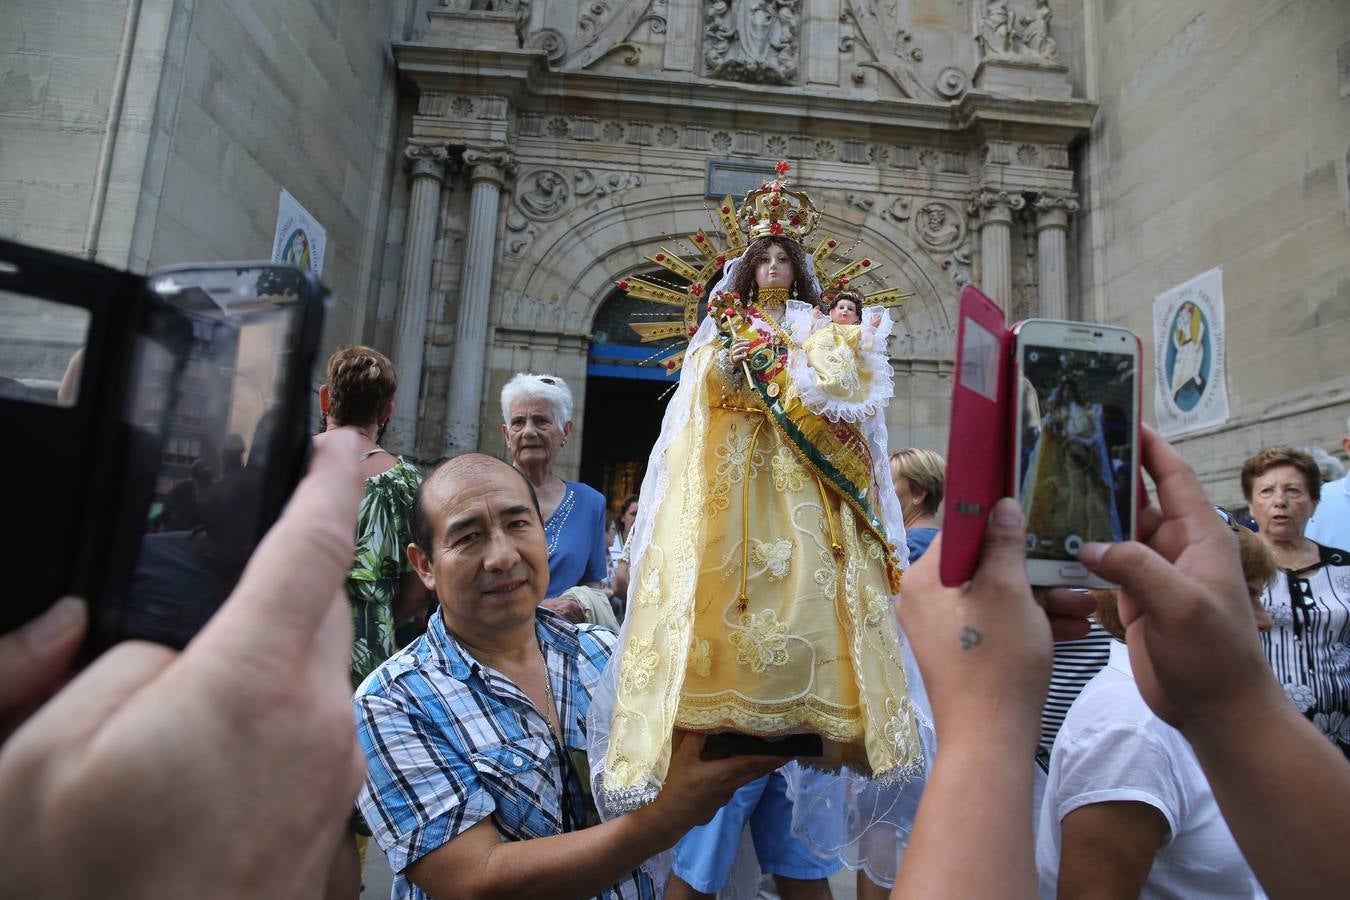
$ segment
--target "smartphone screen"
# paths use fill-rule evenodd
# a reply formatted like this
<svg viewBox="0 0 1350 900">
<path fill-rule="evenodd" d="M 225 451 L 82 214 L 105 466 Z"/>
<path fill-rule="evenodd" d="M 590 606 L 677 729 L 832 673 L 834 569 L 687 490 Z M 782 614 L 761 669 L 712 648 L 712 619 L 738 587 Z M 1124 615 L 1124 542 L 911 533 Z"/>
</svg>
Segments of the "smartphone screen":
<svg viewBox="0 0 1350 900">
<path fill-rule="evenodd" d="M 1137 468 L 1137 342 L 1126 330 L 1076 325 L 1077 334 L 1069 333 L 1070 323 L 1043 323 L 1042 328 L 1029 321 L 1019 335 L 1016 432 L 1015 485 L 1026 518 L 1028 559 L 1073 563 L 1085 542 L 1127 540 L 1134 534 L 1134 481 Z"/>
<path fill-rule="evenodd" d="M 305 390 L 311 361 L 294 359 L 308 306 L 302 300 L 313 292 L 300 270 L 279 266 L 216 266 L 160 272 L 149 279 L 149 292 L 191 323 L 191 348 L 171 391 L 156 388 L 164 379 L 143 378 L 129 413 L 137 427 L 159 422 L 162 440 L 140 444 L 129 468 L 152 472 L 143 521 L 125 524 L 141 534 L 125 597 L 103 604 L 101 628 L 116 640 L 131 637 L 182 647 L 229 596 L 250 555 L 276 517 L 298 474 L 308 416 Z M 153 372 L 166 362 L 149 353 L 137 359 L 138 368 Z"/>
</svg>

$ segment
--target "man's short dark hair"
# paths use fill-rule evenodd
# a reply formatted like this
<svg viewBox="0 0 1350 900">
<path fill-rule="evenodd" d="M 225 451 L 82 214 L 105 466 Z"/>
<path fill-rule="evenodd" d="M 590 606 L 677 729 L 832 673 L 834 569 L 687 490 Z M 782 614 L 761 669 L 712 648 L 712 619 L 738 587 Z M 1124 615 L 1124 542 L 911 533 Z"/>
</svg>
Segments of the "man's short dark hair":
<svg viewBox="0 0 1350 900">
<path fill-rule="evenodd" d="M 469 458 L 476 458 L 484 465 L 495 463 L 512 471 L 519 476 L 526 486 L 534 508 L 542 526 L 543 522 L 541 509 L 536 490 L 526 476 L 516 468 L 490 455 L 476 452 L 468 452 L 443 460 L 424 479 L 416 494 L 410 516 L 410 526 L 414 544 L 426 555 L 431 556 L 435 536 L 432 517 L 425 507 L 425 496 L 428 490 L 428 486 L 434 482 L 443 469 L 459 461 L 472 462 Z"/>
</svg>

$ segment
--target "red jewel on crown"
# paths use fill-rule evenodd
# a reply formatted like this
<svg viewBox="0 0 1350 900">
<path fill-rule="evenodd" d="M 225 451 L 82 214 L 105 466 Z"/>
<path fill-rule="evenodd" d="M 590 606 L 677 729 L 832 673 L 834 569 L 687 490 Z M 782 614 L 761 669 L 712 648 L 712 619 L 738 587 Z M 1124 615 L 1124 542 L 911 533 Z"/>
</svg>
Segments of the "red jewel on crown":
<svg viewBox="0 0 1350 900">
<path fill-rule="evenodd" d="M 778 222 L 772 222 L 769 228 L 769 233 L 774 236 L 781 235 L 783 231 L 782 224 Z"/>
<path fill-rule="evenodd" d="M 629 282 L 626 280 L 622 280 L 617 283 L 617 286 L 620 290 L 627 291 L 629 287 Z"/>
<path fill-rule="evenodd" d="M 775 167 L 775 171 L 780 177 L 786 175 L 790 169 L 790 163 L 786 160 L 780 160 Z"/>
</svg>

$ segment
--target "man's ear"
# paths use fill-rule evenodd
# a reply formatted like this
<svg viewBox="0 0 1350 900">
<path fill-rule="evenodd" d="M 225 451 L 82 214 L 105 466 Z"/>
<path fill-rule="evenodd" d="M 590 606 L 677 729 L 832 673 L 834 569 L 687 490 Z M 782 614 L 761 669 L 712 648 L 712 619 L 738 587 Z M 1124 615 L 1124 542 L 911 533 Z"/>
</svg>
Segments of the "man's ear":
<svg viewBox="0 0 1350 900">
<path fill-rule="evenodd" d="M 331 388 L 329 384 L 325 383 L 319 387 L 319 401 L 321 413 L 326 416 L 329 414 L 331 403 Z"/>
<path fill-rule="evenodd" d="M 434 574 L 430 560 L 415 543 L 410 543 L 406 550 L 409 561 L 420 580 L 427 589 L 432 592 L 436 591 Z"/>
<path fill-rule="evenodd" d="M 1341 445 L 1344 451 L 1349 458 L 1350 456 L 1350 435 L 1342 439 Z"/>
<path fill-rule="evenodd" d="M 569 439 L 572 432 L 573 422 L 569 420 L 570 421 L 566 422 L 563 428 L 563 436 L 564 440 Z"/>
<path fill-rule="evenodd" d="M 390 418 L 395 408 L 394 401 L 390 400 L 381 414 L 377 418 L 377 424 L 384 425 Z"/>
</svg>

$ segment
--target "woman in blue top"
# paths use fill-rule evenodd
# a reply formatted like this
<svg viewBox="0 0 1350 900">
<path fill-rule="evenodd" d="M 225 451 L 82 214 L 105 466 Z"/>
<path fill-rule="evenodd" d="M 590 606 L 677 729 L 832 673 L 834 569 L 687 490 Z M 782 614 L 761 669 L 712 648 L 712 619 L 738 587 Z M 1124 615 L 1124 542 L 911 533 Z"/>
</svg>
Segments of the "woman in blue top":
<svg viewBox="0 0 1350 900">
<path fill-rule="evenodd" d="M 940 509 L 944 494 L 945 472 L 945 460 L 933 450 L 917 448 L 907 448 L 893 452 L 889 458 L 896 493 L 901 505 L 907 540 L 910 563 L 916 561 L 927 549 L 938 532 L 937 514 Z"/>
<path fill-rule="evenodd" d="M 558 596 L 578 584 L 597 588 L 606 576 L 605 501 L 600 493 L 587 485 L 566 481 L 553 472 L 556 456 L 572 435 L 573 398 L 565 381 L 557 376 L 518 373 L 502 389 L 503 434 L 512 463 L 534 487 L 544 521 L 549 553 L 550 580 L 544 605 L 574 621 L 582 621 L 579 603 Z"/>
</svg>

